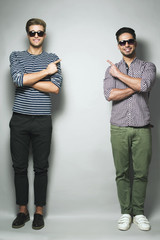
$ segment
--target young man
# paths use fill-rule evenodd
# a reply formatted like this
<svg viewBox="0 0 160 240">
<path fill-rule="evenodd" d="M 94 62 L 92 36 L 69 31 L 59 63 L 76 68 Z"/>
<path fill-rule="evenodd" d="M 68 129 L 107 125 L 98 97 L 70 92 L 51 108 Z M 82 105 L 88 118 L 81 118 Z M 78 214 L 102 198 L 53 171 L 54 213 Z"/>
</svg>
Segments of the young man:
<svg viewBox="0 0 160 240">
<path fill-rule="evenodd" d="M 136 56 L 136 47 L 137 45 L 135 32 L 133 29 L 124 27 L 118 30 L 116 34 L 119 49 L 122 54 L 123 58 L 119 63 L 115 64 L 108 60 L 108 62 L 111 66 L 106 71 L 104 82 L 104 93 L 105 97 L 108 101 L 112 101 L 111 126 L 111 141 L 114 160 L 116 171 L 116 178 L 118 194 L 122 215 L 118 222 L 118 228 L 121 230 L 125 230 L 129 229 L 132 221 L 132 215 L 133 217 L 133 222 L 136 223 L 141 230 L 150 230 L 150 223 L 144 215 L 144 205 L 147 183 L 148 171 L 151 158 L 151 135 L 150 114 L 148 104 L 149 94 L 154 83 L 156 74 L 155 64 L 139 60 Z M 133 185 L 131 182 L 129 167 L 130 167 L 130 159 L 132 159 L 134 176 L 133 177 Z"/>
<path fill-rule="evenodd" d="M 34 201 L 36 206 L 33 223 L 32 225 L 33 229 L 40 229 L 44 226 L 43 211 L 43 207 L 46 203 L 48 160 L 50 149 L 52 128 L 51 111 L 51 102 L 50 93 L 58 94 L 62 81 L 60 62 L 59 58 L 54 54 L 45 52 L 42 48 L 44 40 L 46 36 L 46 23 L 42 20 L 33 18 L 28 21 L 26 25 L 26 29 L 29 42 L 29 47 L 27 51 L 21 51 L 12 52 L 10 56 L 10 63 L 12 79 L 16 87 L 15 94 L 15 99 L 13 109 L 13 114 L 10 122 L 11 146 L 11 152 L 15 176 L 14 180 L 16 193 L 16 202 L 19 206 L 19 212 L 12 224 L 12 228 L 21 228 L 30 219 L 27 207 L 28 201 L 28 191 L 29 189 L 27 173 L 29 148 L 30 142 L 32 145 L 33 158 L 35 175 L 34 184 Z"/>
</svg>

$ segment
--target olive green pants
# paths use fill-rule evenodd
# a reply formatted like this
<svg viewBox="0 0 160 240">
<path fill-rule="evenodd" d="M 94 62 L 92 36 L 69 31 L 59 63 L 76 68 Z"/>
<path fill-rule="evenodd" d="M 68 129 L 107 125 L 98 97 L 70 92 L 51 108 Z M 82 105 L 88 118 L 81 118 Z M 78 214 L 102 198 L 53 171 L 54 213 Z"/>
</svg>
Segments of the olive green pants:
<svg viewBox="0 0 160 240">
<path fill-rule="evenodd" d="M 151 129 L 149 128 L 120 127 L 111 125 L 111 141 L 114 160 L 116 171 L 116 179 L 118 195 L 119 200 L 121 208 L 121 213 L 123 214 L 127 213 L 133 215 L 144 214 L 144 206 L 146 191 L 148 176 L 148 171 L 151 158 L 152 150 L 152 146 Z M 130 166 L 132 166 L 133 172 L 133 177 L 131 182 Z"/>
</svg>

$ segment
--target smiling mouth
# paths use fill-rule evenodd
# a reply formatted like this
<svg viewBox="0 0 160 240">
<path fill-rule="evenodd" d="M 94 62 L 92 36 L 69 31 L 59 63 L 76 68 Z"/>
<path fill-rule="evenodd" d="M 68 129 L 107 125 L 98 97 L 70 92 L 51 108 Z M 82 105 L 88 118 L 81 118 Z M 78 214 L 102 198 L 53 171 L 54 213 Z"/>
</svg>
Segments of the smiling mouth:
<svg viewBox="0 0 160 240">
<path fill-rule="evenodd" d="M 131 48 L 126 48 L 124 49 L 126 52 L 130 52 L 131 50 Z"/>
<path fill-rule="evenodd" d="M 39 40 L 41 39 L 35 39 L 32 41 L 37 42 L 41 41 Z"/>
</svg>

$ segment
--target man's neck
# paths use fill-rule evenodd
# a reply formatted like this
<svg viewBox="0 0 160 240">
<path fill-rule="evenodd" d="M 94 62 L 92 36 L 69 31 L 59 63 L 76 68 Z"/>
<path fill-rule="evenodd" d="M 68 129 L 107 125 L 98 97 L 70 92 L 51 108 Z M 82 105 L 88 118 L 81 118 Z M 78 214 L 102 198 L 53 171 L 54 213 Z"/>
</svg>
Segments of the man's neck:
<svg viewBox="0 0 160 240">
<path fill-rule="evenodd" d="M 36 55 L 37 55 L 41 54 L 43 50 L 42 51 L 42 47 L 36 48 L 32 46 L 29 46 L 28 52 L 31 54 Z"/>
<path fill-rule="evenodd" d="M 136 56 L 134 55 L 133 57 L 129 57 L 123 56 L 123 58 L 127 65 L 130 66 L 131 62 L 132 63 Z"/>
</svg>

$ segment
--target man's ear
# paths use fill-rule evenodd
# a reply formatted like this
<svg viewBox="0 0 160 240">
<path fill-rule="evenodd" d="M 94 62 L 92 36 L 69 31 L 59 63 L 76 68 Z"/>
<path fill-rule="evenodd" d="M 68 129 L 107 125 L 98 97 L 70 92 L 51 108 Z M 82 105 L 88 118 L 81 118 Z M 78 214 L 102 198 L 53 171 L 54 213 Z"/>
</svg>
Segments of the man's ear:
<svg viewBox="0 0 160 240">
<path fill-rule="evenodd" d="M 137 47 L 137 44 L 138 46 L 136 39 L 135 41 L 135 47 Z"/>
</svg>

